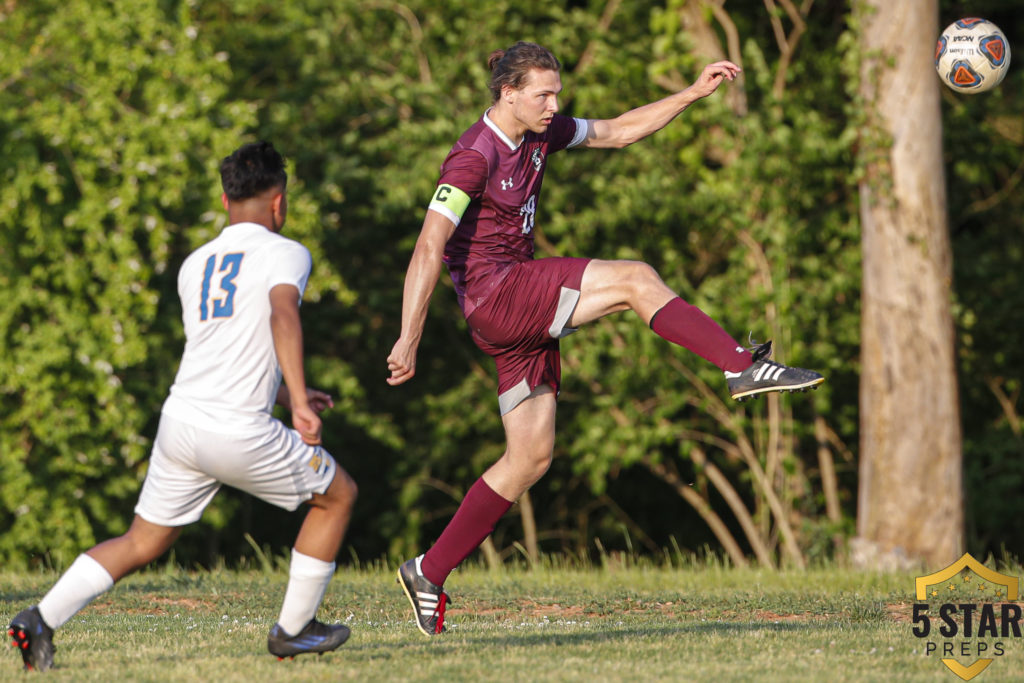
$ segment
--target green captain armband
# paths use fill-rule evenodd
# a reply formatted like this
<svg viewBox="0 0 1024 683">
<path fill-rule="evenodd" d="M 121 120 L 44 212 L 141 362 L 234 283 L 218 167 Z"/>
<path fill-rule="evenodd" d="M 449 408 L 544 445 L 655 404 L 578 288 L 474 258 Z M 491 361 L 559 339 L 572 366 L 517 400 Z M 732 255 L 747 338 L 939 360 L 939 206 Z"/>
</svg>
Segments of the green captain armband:
<svg viewBox="0 0 1024 683">
<path fill-rule="evenodd" d="M 471 200 L 470 196 L 458 188 L 448 184 L 441 184 L 437 188 L 428 208 L 438 212 L 451 220 L 454 224 L 458 225 Z"/>
</svg>

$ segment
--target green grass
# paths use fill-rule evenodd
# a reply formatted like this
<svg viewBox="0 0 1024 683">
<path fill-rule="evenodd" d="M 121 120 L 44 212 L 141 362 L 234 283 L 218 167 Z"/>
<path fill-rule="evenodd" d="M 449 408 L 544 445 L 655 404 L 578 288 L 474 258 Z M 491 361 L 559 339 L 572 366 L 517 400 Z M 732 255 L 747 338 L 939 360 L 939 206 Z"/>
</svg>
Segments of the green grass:
<svg viewBox="0 0 1024 683">
<path fill-rule="evenodd" d="M 914 583 L 912 574 L 874 574 L 832 569 L 774 572 L 704 566 L 681 569 L 631 567 L 615 569 L 547 568 L 490 573 L 480 568 L 459 569 L 447 583 L 455 601 L 448 614 L 449 633 L 429 640 L 414 628 L 406 599 L 394 580 L 394 569 L 338 570 L 319 617 L 351 625 L 352 639 L 336 653 L 280 662 L 265 652 L 265 637 L 277 614 L 287 575 L 280 571 L 151 571 L 129 577 L 80 613 L 56 634 L 56 666 L 48 681 L 303 681 L 374 680 L 659 681 L 960 681 L 911 634 L 910 613 Z M 0 572 L 0 616 L 5 624 L 23 606 L 36 602 L 57 576 L 51 573 L 19 574 Z M 975 681 L 1020 680 L 1024 667 L 1024 642 L 1009 638 L 1005 653 Z M 8 647 L 0 664 L 0 681 L 26 679 L 15 651 Z"/>
</svg>

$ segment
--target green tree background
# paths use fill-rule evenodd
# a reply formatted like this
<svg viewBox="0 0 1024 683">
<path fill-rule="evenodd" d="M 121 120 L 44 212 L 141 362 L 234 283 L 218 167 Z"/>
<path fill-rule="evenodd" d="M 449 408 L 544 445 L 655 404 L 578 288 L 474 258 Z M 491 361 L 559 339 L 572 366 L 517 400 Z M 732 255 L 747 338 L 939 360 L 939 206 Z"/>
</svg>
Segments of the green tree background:
<svg viewBox="0 0 1024 683">
<path fill-rule="evenodd" d="M 858 47 L 845 2 L 569 2 L 456 2 L 189 0 L 7 2 L 0 7 L 0 561 L 13 565 L 64 565 L 90 544 L 126 530 L 145 469 L 148 451 L 183 342 L 174 277 L 188 251 L 224 226 L 216 164 L 242 142 L 269 138 L 291 161 L 289 234 L 309 246 L 316 263 L 303 309 L 310 383 L 334 393 L 338 407 L 325 417 L 325 443 L 359 483 L 361 496 L 346 547 L 356 558 L 405 557 L 435 539 L 468 486 L 503 450 L 492 365 L 470 340 L 445 277 L 432 303 L 416 380 L 398 389 L 385 385 L 385 360 L 397 335 L 404 273 L 440 163 L 453 141 L 488 105 L 486 58 L 490 51 L 524 38 L 550 45 L 563 62 L 563 113 L 608 118 L 686 85 L 712 57 L 742 62 L 744 78 L 696 105 L 653 138 L 622 151 L 569 151 L 553 159 L 538 219 L 538 254 L 646 259 L 679 291 L 739 337 L 773 338 L 779 359 L 821 369 L 830 380 L 815 394 L 734 405 L 715 368 L 661 341 L 631 314 L 603 319 L 563 342 L 564 377 L 554 466 L 492 536 L 491 559 L 547 551 L 587 557 L 603 551 L 728 553 L 735 563 L 800 564 L 841 554 L 856 502 L 859 261 L 855 150 L 859 103 L 850 84 Z M 1024 483 L 1024 422 L 1019 411 L 1024 341 L 1020 327 L 1024 150 L 1024 73 L 1013 64 L 1001 88 L 976 98 L 944 94 L 946 172 L 952 229 L 970 552 L 1024 552 L 1014 501 Z M 244 534 L 276 550 L 289 546 L 300 519 L 227 489 L 174 549 L 178 562 L 233 562 L 252 553 Z M 1024 19 L 1008 0 L 989 3 L 987 14 L 1014 42 L 1024 35 Z M 945 2 L 940 24 L 974 12 L 966 3 Z"/>
</svg>

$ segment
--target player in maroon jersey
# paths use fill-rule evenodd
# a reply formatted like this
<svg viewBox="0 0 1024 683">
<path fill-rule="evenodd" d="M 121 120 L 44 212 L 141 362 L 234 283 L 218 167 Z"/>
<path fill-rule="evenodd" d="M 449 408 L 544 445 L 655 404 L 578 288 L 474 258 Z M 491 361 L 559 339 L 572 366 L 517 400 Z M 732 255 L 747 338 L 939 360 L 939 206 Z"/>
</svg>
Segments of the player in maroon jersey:
<svg viewBox="0 0 1024 683">
<path fill-rule="evenodd" d="M 475 343 L 495 359 L 498 373 L 498 399 L 508 445 L 503 456 L 474 484 L 438 541 L 423 555 L 401 565 L 398 578 L 412 604 L 419 629 L 428 636 L 442 632 L 447 596 L 441 587 L 450 572 L 483 541 L 514 501 L 548 470 L 553 452 L 556 397 L 560 380 L 559 338 L 589 322 L 618 311 L 634 310 L 659 335 L 704 357 L 725 372 L 732 397 L 740 400 L 767 391 L 800 390 L 820 385 L 824 378 L 816 372 L 784 366 L 769 360 L 770 341 L 748 352 L 701 310 L 687 303 L 665 285 L 655 270 L 646 263 L 575 258 L 534 258 L 534 223 L 548 155 L 570 147 L 622 148 L 661 129 L 695 101 L 713 93 L 725 79 L 733 80 L 741 69 L 726 60 L 707 65 L 695 83 L 680 92 L 608 120 L 587 120 L 558 115 L 559 62 L 546 48 L 522 41 L 489 58 L 493 106 L 461 136 L 443 163 L 439 183 L 425 217 L 405 280 L 401 335 L 388 358 L 389 383 L 396 386 L 414 377 L 416 354 L 431 296 L 443 262 L 449 271 Z"/>
</svg>

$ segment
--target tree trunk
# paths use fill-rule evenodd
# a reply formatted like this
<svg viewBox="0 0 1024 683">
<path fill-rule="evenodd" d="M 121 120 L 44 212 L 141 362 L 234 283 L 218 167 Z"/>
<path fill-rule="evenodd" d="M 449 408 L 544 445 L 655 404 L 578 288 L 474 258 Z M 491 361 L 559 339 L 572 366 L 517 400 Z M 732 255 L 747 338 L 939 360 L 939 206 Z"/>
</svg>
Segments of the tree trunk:
<svg viewBox="0 0 1024 683">
<path fill-rule="evenodd" d="M 519 503 L 524 539 L 524 543 L 527 558 L 532 568 L 536 566 L 540 558 L 537 528 L 533 506 L 529 491 L 525 491 L 519 499 Z"/>
<path fill-rule="evenodd" d="M 861 443 L 857 532 L 853 558 L 866 566 L 909 566 L 922 561 L 936 568 L 956 560 L 963 548 L 961 441 L 951 308 L 951 259 L 941 141 L 940 84 L 933 67 L 933 47 L 939 31 L 937 1 L 858 0 L 853 8 L 862 18 L 860 78 L 866 116 L 859 152 L 865 174 L 860 183 L 863 260 L 863 293 L 860 401 Z"/>
</svg>

